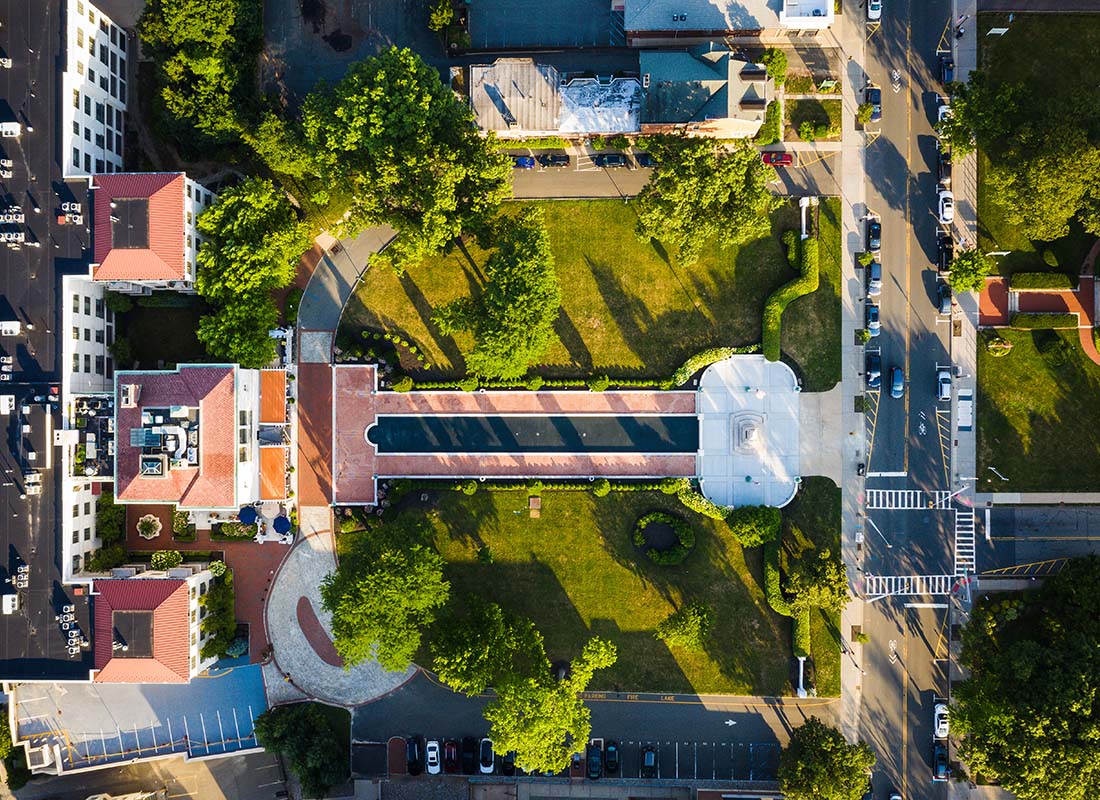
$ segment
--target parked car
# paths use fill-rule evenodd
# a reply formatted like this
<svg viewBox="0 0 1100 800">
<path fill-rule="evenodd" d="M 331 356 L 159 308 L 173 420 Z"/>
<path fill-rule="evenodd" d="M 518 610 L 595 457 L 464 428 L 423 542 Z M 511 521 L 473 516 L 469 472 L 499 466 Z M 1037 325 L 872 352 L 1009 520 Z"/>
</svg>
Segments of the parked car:
<svg viewBox="0 0 1100 800">
<path fill-rule="evenodd" d="M 480 740 L 480 748 L 479 769 L 482 774 L 493 774 L 495 763 L 495 757 L 491 740 L 487 737 Z"/>
<path fill-rule="evenodd" d="M 516 774 L 515 758 L 516 754 L 515 751 L 508 751 L 503 758 L 501 764 L 501 771 L 504 776 L 512 776 Z"/>
<path fill-rule="evenodd" d="M 617 773 L 620 765 L 620 755 L 618 742 L 614 740 L 609 740 L 605 743 L 604 754 L 604 769 L 609 774 Z"/>
<path fill-rule="evenodd" d="M 602 749 L 597 743 L 590 743 L 586 749 L 587 778 L 595 780 L 599 779 L 603 773 L 602 754 Z"/>
<path fill-rule="evenodd" d="M 880 221 L 873 220 L 867 223 L 867 247 L 870 252 L 876 253 L 880 251 L 881 247 L 881 240 L 882 226 Z"/>
<path fill-rule="evenodd" d="M 953 114 L 949 99 L 943 96 L 938 96 L 937 119 L 937 123 L 942 122 Z"/>
<path fill-rule="evenodd" d="M 870 21 L 877 21 L 881 19 L 883 3 L 882 0 L 868 0 L 867 9 L 867 19 Z"/>
<path fill-rule="evenodd" d="M 459 755 L 458 744 L 453 740 L 446 740 L 443 747 L 443 766 L 445 773 L 452 774 L 459 772 Z"/>
<path fill-rule="evenodd" d="M 902 368 L 898 366 L 894 366 L 891 370 L 891 382 L 890 393 L 892 398 L 899 399 L 903 397 L 905 389 L 904 374 Z"/>
<path fill-rule="evenodd" d="M 934 745 L 932 779 L 933 781 L 942 782 L 948 780 L 948 758 L 946 745 L 938 741 Z"/>
<path fill-rule="evenodd" d="M 876 260 L 871 262 L 868 268 L 868 288 L 867 292 L 869 297 L 876 297 L 881 294 L 882 286 L 882 263 Z"/>
<path fill-rule="evenodd" d="M 870 122 L 875 122 L 880 121 L 882 117 L 881 100 L 881 89 L 878 87 L 867 87 L 865 94 L 865 102 L 872 106 L 872 110 L 870 118 Z"/>
<path fill-rule="evenodd" d="M 602 168 L 620 168 L 628 166 L 628 161 L 625 155 L 620 153 L 610 153 L 608 154 L 600 154 L 593 157 L 593 162 L 595 166 Z"/>
<path fill-rule="evenodd" d="M 647 152 L 642 152 L 634 154 L 634 160 L 639 168 L 654 168 L 657 164 L 656 160 Z"/>
<path fill-rule="evenodd" d="M 937 371 L 937 401 L 944 402 L 949 402 L 951 398 L 951 379 L 950 370 L 940 367 Z M 946 725 L 946 715 L 944 721 Z"/>
<path fill-rule="evenodd" d="M 407 770 L 409 775 L 418 775 L 422 773 L 424 766 L 424 761 L 422 737 L 418 735 L 414 735 L 406 738 L 406 750 Z"/>
<path fill-rule="evenodd" d="M 951 191 L 941 187 L 938 197 L 939 201 L 939 222 L 946 225 L 953 223 L 955 211 L 953 195 Z"/>
<path fill-rule="evenodd" d="M 652 779 L 657 777 L 657 757 L 655 748 L 651 745 L 644 745 L 641 752 L 640 778 Z"/>
<path fill-rule="evenodd" d="M 951 182 L 952 172 L 952 155 L 950 149 L 946 147 L 941 147 L 938 154 L 937 163 L 937 170 L 938 180 L 941 185 L 949 186 Z"/>
<path fill-rule="evenodd" d="M 940 77 L 941 83 L 945 85 L 953 82 L 955 75 L 955 67 L 953 59 L 947 55 L 942 55 L 939 60 Z"/>
<path fill-rule="evenodd" d="M 463 774 L 473 775 L 477 773 L 477 765 L 478 743 L 476 738 L 472 737 L 463 737 L 461 741 L 461 769 Z"/>
<path fill-rule="evenodd" d="M 868 353 L 866 359 L 866 368 L 865 373 L 866 377 L 867 387 L 871 389 L 876 389 L 881 387 L 881 376 L 882 367 L 881 356 L 876 353 Z"/>
<path fill-rule="evenodd" d="M 945 283 L 941 283 L 938 288 L 938 301 L 937 306 L 940 314 L 947 315 L 951 313 L 952 301 L 952 291 L 949 285 Z"/>
<path fill-rule="evenodd" d="M 571 162 L 570 156 L 565 153 L 552 153 L 548 154 L 542 154 L 536 157 L 539 164 L 545 168 L 562 168 L 569 167 Z"/>
<path fill-rule="evenodd" d="M 518 169 L 534 169 L 536 165 L 536 161 L 534 157 L 530 156 L 524 156 L 512 155 L 513 168 Z"/>
<path fill-rule="evenodd" d="M 431 740 L 426 743 L 425 750 L 425 764 L 427 773 L 431 775 L 437 775 L 441 773 L 442 769 L 442 765 L 441 750 L 439 742 L 435 740 Z"/>
<path fill-rule="evenodd" d="M 947 273 L 954 257 L 954 243 L 952 237 L 948 234 L 942 234 L 938 237 L 937 250 L 937 265 L 940 273 Z"/>
<path fill-rule="evenodd" d="M 949 711 L 946 703 L 937 703 L 934 707 L 934 737 L 938 739 L 946 739 L 949 734 Z"/>
<path fill-rule="evenodd" d="M 763 163 L 774 166 L 791 166 L 793 163 L 793 154 L 786 152 L 766 152 L 761 155 Z"/>
<path fill-rule="evenodd" d="M 878 305 L 868 303 L 866 310 L 866 327 L 871 337 L 875 337 L 879 335 L 881 331 L 881 325 Z"/>
<path fill-rule="evenodd" d="M 891 792 L 889 796 L 889 800 L 902 800 L 902 795 L 897 792 Z"/>
</svg>

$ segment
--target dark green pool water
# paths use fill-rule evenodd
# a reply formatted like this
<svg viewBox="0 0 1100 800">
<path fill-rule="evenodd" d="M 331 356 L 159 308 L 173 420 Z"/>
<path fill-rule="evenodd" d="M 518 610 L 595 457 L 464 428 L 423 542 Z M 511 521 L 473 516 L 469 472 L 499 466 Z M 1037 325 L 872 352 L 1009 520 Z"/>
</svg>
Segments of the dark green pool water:
<svg viewBox="0 0 1100 800">
<path fill-rule="evenodd" d="M 699 446 L 699 422 L 696 416 L 400 416 L 381 416 L 377 424 L 368 431 L 368 439 L 380 453 L 648 453 L 654 454 L 695 453 Z"/>
</svg>

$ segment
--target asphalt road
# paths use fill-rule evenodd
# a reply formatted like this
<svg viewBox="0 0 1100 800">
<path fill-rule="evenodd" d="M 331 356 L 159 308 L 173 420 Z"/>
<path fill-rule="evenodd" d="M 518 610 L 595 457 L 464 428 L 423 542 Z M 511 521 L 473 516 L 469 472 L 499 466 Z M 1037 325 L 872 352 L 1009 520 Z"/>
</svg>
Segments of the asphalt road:
<svg viewBox="0 0 1100 800">
<path fill-rule="evenodd" d="M 831 722 L 836 699 L 746 698 L 700 698 L 696 696 L 590 693 L 584 696 L 591 710 L 592 736 L 621 742 L 625 777 L 638 777 L 640 747 L 648 743 L 657 748 L 660 776 L 664 778 L 711 780 L 773 780 L 781 740 L 812 714 Z M 467 698 L 439 684 L 423 671 L 405 686 L 377 701 L 355 709 L 353 716 L 353 740 L 379 742 L 394 736 L 421 735 L 428 739 L 483 737 L 488 728 L 482 713 L 488 697 Z"/>
<path fill-rule="evenodd" d="M 936 236 L 940 226 L 936 216 L 936 139 L 933 128 L 939 91 L 937 48 L 950 45 L 943 37 L 952 10 L 948 0 L 899 0 L 887 6 L 879 29 L 867 28 L 866 65 L 869 80 L 882 88 L 882 121 L 867 127 L 872 133 L 867 152 L 867 206 L 882 221 L 883 290 L 878 300 L 883 332 L 871 343 L 882 353 L 883 393 L 868 397 L 870 450 L 867 489 L 921 491 L 919 507 L 911 510 L 867 510 L 864 570 L 879 575 L 940 575 L 953 573 L 953 511 L 927 509 L 929 493 L 949 489 L 949 404 L 936 402 L 936 367 L 949 364 L 950 321 L 936 312 Z M 864 628 L 871 642 L 863 647 L 863 702 L 860 735 L 877 749 L 879 761 L 874 780 L 877 798 L 898 790 L 906 800 L 947 797 L 947 784 L 931 782 L 932 696 L 947 694 L 946 661 L 947 608 L 908 606 L 906 601 L 927 598 L 886 598 L 867 605 Z M 890 369 L 900 366 L 906 376 L 905 397 L 896 400 L 889 395 Z M 891 70 L 900 72 L 900 91 L 892 91 Z"/>
</svg>

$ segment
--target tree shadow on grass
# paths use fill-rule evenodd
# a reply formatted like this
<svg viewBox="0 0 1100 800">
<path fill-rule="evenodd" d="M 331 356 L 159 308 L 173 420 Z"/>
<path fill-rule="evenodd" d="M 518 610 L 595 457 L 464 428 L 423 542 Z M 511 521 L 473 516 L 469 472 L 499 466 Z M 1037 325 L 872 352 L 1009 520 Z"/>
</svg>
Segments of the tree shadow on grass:
<svg viewBox="0 0 1100 800">
<path fill-rule="evenodd" d="M 590 373 L 593 369 L 593 362 L 591 353 L 584 340 L 583 336 L 565 310 L 561 308 L 554 324 L 554 329 L 559 339 L 565 347 L 573 363 L 583 371 Z"/>
<path fill-rule="evenodd" d="M 496 505 L 491 494 L 485 491 L 479 491 L 472 495 L 468 495 L 455 491 L 439 491 L 433 499 L 435 517 L 442 523 L 450 539 L 479 548 L 485 546 L 485 541 L 481 535 L 482 531 L 495 531 L 498 527 L 499 519 Z M 526 498 L 526 492 L 516 491 L 517 505 L 521 497 Z"/>
<path fill-rule="evenodd" d="M 459 365 L 463 363 L 462 355 L 455 342 L 453 337 L 442 334 L 437 325 L 431 320 L 434 310 L 431 304 L 407 271 L 399 276 L 399 282 L 411 304 L 419 316 L 424 326 L 431 336 L 437 348 L 452 365 Z"/>
</svg>

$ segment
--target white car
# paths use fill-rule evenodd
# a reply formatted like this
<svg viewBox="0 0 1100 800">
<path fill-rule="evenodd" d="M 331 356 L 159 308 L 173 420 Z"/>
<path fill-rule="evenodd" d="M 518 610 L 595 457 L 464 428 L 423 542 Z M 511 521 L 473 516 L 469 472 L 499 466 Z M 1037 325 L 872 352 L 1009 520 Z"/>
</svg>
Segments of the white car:
<svg viewBox="0 0 1100 800">
<path fill-rule="evenodd" d="M 949 710 L 946 704 L 939 703 L 934 706 L 934 737 L 937 739 L 946 739 L 949 734 Z"/>
<path fill-rule="evenodd" d="M 949 100 L 942 96 L 940 96 L 937 111 L 937 123 L 942 122 L 946 119 L 952 116 L 952 109 Z"/>
<path fill-rule="evenodd" d="M 440 745 L 437 740 L 432 740 L 427 742 L 425 750 L 426 766 L 426 770 L 428 774 L 433 775 L 441 774 L 441 756 Z"/>
<path fill-rule="evenodd" d="M 951 191 L 945 189 L 941 189 L 938 197 L 939 201 L 938 208 L 939 222 L 943 224 L 948 225 L 953 222 L 955 213 L 954 199 Z"/>
<path fill-rule="evenodd" d="M 481 739 L 480 743 L 479 758 L 479 769 L 482 774 L 493 774 L 495 765 L 495 757 L 492 741 L 487 737 Z"/>
<path fill-rule="evenodd" d="M 868 0 L 867 11 L 867 18 L 871 21 L 876 21 L 880 20 L 882 13 L 882 0 Z"/>
</svg>

